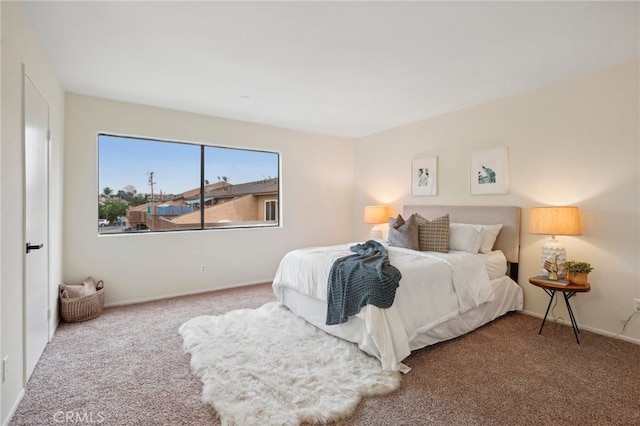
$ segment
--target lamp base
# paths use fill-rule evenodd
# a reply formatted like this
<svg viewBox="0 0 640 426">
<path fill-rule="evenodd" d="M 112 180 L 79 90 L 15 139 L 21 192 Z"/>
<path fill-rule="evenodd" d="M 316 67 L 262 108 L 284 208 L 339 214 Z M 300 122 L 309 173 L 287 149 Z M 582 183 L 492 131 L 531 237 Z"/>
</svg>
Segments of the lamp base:
<svg viewBox="0 0 640 426">
<path fill-rule="evenodd" d="M 566 250 L 558 240 L 552 238 L 546 241 L 542 247 L 541 264 L 541 271 L 540 269 L 541 276 L 548 277 L 552 279 L 564 278 L 564 273 L 563 266 L 567 259 L 566 254 Z M 557 264 L 558 266 L 557 277 L 551 278 L 548 271 L 544 268 L 545 261 L 553 262 L 556 261 L 556 255 L 557 257 Z"/>
<path fill-rule="evenodd" d="M 383 230 L 379 227 L 377 225 L 372 228 L 370 235 L 370 239 L 381 242 L 383 239 Z"/>
</svg>

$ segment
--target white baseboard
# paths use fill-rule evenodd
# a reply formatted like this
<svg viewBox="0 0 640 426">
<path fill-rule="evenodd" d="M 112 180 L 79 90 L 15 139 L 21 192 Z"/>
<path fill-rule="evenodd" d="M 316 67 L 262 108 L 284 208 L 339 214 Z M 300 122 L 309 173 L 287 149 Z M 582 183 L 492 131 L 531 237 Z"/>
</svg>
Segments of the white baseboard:
<svg viewBox="0 0 640 426">
<path fill-rule="evenodd" d="M 23 388 L 19 394 L 18 397 L 12 406 L 8 416 L 6 418 L 4 422 L 3 421 L 3 426 L 7 426 L 10 422 L 16 412 L 19 405 L 25 395 L 25 389 Z"/>
<path fill-rule="evenodd" d="M 227 286 L 211 288 L 200 290 L 192 291 L 190 292 L 174 293 L 158 296 L 149 297 L 149 298 L 134 299 L 113 303 L 105 304 L 105 307 L 112 307 L 153 301 L 160 300 L 177 297 L 186 296 L 197 294 L 205 293 L 213 291 L 224 290 L 233 288 L 237 288 L 260 284 L 270 283 L 272 280 L 263 280 L 261 281 L 253 282 L 236 284 L 232 284 Z"/>
<path fill-rule="evenodd" d="M 598 334 L 626 341 L 640 345 L 640 339 L 635 338 L 626 336 L 619 333 L 614 333 L 596 328 L 582 325 L 578 323 L 579 329 L 589 331 Z M 534 312 L 524 310 L 518 311 L 524 314 L 542 319 L 544 315 Z M 571 327 L 571 323 L 570 319 L 563 319 L 563 324 Z M 560 321 L 557 321 L 549 316 L 547 316 L 547 321 L 551 321 L 553 322 L 560 323 Z"/>
</svg>

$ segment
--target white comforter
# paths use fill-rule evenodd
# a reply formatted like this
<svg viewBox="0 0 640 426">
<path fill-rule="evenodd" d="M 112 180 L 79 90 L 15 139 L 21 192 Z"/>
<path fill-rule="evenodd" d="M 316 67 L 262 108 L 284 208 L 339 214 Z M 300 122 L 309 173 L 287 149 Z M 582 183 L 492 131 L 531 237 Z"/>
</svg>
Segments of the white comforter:
<svg viewBox="0 0 640 426">
<path fill-rule="evenodd" d="M 385 370 L 403 370 L 402 360 L 410 354 L 409 343 L 415 336 L 457 315 L 493 299 L 493 292 L 485 266 L 478 256 L 464 252 L 452 251 L 446 254 L 433 252 L 420 252 L 386 245 L 391 264 L 401 270 L 402 278 L 396 293 L 394 304 L 390 308 L 382 309 L 369 304 L 363 307 L 357 316 L 362 319 L 378 353 L 372 353 L 380 359 Z M 326 302 L 328 275 L 335 259 L 352 254 L 349 249 L 353 244 L 292 250 L 283 257 L 273 282 L 274 291 L 280 300 L 280 288 L 289 287 L 315 298 Z"/>
</svg>

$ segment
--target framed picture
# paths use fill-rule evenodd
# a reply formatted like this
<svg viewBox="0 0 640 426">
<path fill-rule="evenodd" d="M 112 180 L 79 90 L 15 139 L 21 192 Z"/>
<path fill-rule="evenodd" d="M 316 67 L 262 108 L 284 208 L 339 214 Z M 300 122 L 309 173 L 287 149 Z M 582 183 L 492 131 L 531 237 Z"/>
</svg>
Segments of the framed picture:
<svg viewBox="0 0 640 426">
<path fill-rule="evenodd" d="M 470 193 L 473 195 L 496 194 L 507 194 L 507 147 L 501 147 L 493 149 L 471 152 L 470 163 Z"/>
<path fill-rule="evenodd" d="M 427 157 L 429 158 L 414 159 L 412 162 L 412 189 L 411 193 L 415 196 L 432 196 L 437 195 L 437 157 Z"/>
</svg>

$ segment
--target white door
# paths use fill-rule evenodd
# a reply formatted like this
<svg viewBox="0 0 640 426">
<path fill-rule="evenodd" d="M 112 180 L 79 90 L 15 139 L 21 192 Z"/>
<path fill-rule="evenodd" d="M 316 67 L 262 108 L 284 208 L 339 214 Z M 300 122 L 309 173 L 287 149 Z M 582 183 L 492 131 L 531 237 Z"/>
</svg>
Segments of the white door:
<svg viewBox="0 0 640 426">
<path fill-rule="evenodd" d="M 25 330 L 25 383 L 30 376 L 48 341 L 49 300 L 48 302 L 49 286 L 48 222 L 48 183 L 49 109 L 48 104 L 25 73 L 24 75 L 24 99 L 25 139 L 24 143 L 25 157 L 25 235 L 26 239 L 25 254 Z"/>
</svg>

